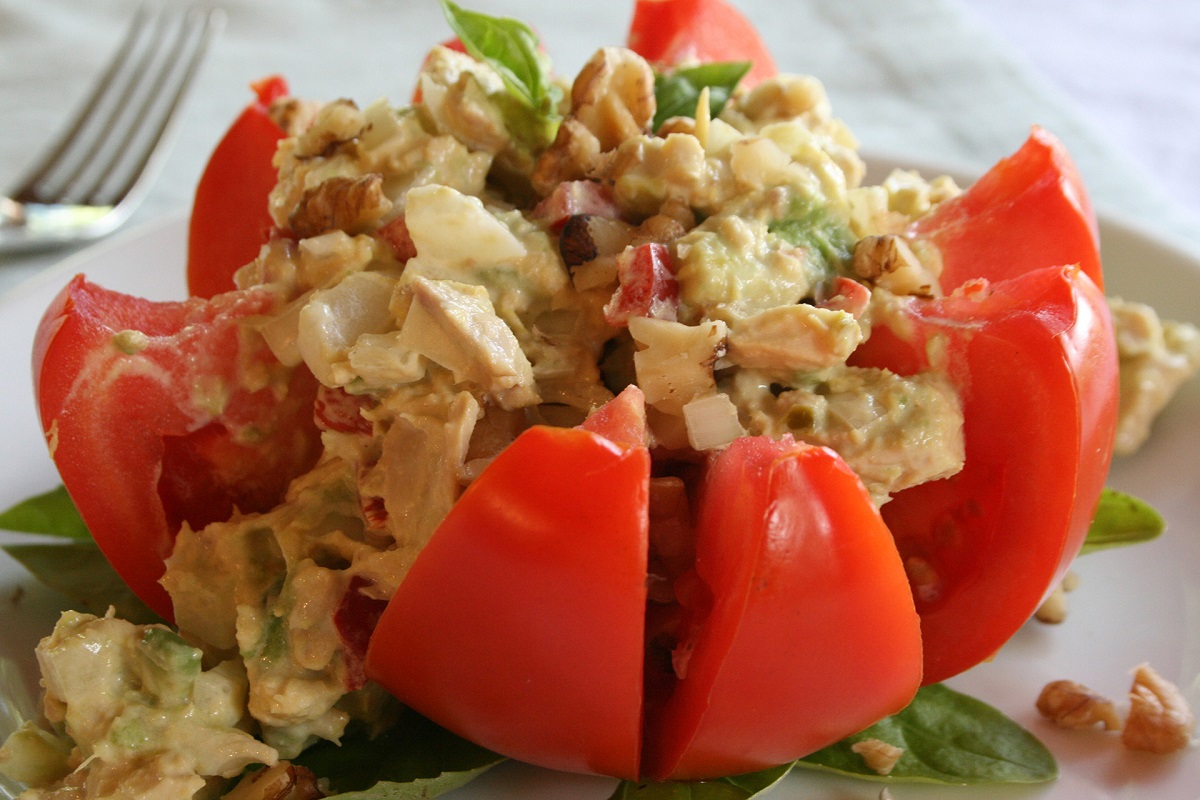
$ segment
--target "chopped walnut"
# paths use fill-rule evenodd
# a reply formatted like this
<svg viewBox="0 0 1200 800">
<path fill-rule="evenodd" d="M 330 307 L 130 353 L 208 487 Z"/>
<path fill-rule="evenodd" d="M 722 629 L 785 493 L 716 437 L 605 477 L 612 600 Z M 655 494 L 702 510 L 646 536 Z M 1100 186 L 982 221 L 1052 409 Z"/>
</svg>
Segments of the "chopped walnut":
<svg viewBox="0 0 1200 800">
<path fill-rule="evenodd" d="M 853 256 L 853 269 L 858 276 L 899 295 L 913 295 L 927 297 L 932 295 L 935 283 L 934 278 L 922 264 L 904 239 L 898 235 L 886 234 L 878 236 L 866 236 L 855 245 Z"/>
<path fill-rule="evenodd" d="M 311 101 L 288 97 L 273 101 L 268 110 L 268 114 L 272 120 L 288 136 L 298 136 L 311 126 L 315 120 L 321 104 Z"/>
<path fill-rule="evenodd" d="M 904 753 L 903 749 L 878 739 L 865 739 L 851 745 L 851 750 L 862 757 L 864 762 L 868 768 L 880 775 L 889 775 Z"/>
<path fill-rule="evenodd" d="M 298 136 L 294 156 L 300 159 L 313 158 L 330 155 L 342 145 L 358 138 L 366 127 L 366 122 L 362 112 L 352 100 L 342 99 L 321 106 L 310 127 Z"/>
<path fill-rule="evenodd" d="M 537 162 L 531 180 L 534 189 L 542 196 L 548 195 L 556 186 L 565 181 L 586 179 L 601 157 L 600 140 L 578 120 L 569 117 L 560 124 L 554 143 L 542 153 Z"/>
<path fill-rule="evenodd" d="M 597 51 L 579 73 L 572 87 L 572 115 L 597 137 L 603 151 L 611 150 L 624 141 L 647 131 L 656 111 L 654 72 L 649 64 L 640 56 L 626 48 L 606 47 Z"/>
<path fill-rule="evenodd" d="M 310 770 L 287 761 L 281 761 L 274 765 L 251 773 L 238 782 L 236 786 L 224 796 L 224 800 L 316 800 L 325 796 L 324 792 L 319 788 L 315 774 Z"/>
<path fill-rule="evenodd" d="M 583 68 L 573 84 L 571 94 L 572 110 L 560 126 L 554 142 L 540 155 L 531 180 L 536 191 L 544 197 L 560 182 L 588 178 L 600 163 L 602 154 L 647 130 L 656 110 L 653 71 L 644 59 L 627 49 L 607 47 L 598 51 Z"/>
<path fill-rule="evenodd" d="M 1077 587 L 1079 580 L 1076 573 L 1068 572 L 1061 581 L 1046 598 L 1035 613 L 1035 618 L 1040 622 L 1047 624 L 1060 624 L 1066 620 L 1068 609 L 1067 593 L 1072 591 Z"/>
<path fill-rule="evenodd" d="M 391 201 L 384 195 L 382 175 L 370 174 L 358 178 L 340 177 L 331 178 L 305 191 L 298 204 L 288 217 L 288 225 L 298 238 L 308 238 L 335 230 L 343 230 L 353 234 L 362 233 L 391 209 Z"/>
<path fill-rule="evenodd" d="M 1039 713 L 1059 727 L 1075 729 L 1089 728 L 1099 724 L 1106 730 L 1115 730 L 1121 728 L 1121 721 L 1112 701 L 1081 684 L 1068 680 L 1057 680 L 1046 685 L 1037 699 L 1036 706 Z"/>
<path fill-rule="evenodd" d="M 1163 678 L 1146 663 L 1135 668 L 1133 682 L 1130 692 L 1131 707 L 1122 735 L 1122 742 L 1126 748 L 1163 754 L 1177 751 L 1188 746 L 1195 727 L 1196 721 L 1187 701 L 1175 685 Z"/>
</svg>

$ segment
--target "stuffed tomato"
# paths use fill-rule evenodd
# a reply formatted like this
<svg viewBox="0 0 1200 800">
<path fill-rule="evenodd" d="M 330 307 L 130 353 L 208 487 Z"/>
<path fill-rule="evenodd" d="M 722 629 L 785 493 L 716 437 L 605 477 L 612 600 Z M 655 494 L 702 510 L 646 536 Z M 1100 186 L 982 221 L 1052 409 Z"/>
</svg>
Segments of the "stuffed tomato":
<svg viewBox="0 0 1200 800">
<path fill-rule="evenodd" d="M 547 767 L 625 777 L 701 779 L 793 761 L 903 708 L 923 682 L 941 681 L 986 659 L 1012 637 L 1077 551 L 1106 475 L 1116 411 L 1116 360 L 1090 205 L 1066 151 L 1042 129 L 970 189 L 902 172 L 875 186 L 818 81 L 762 68 L 739 90 L 740 67 L 676 79 L 693 56 L 763 60 L 759 38 L 731 22 L 714 42 L 697 20 L 737 14 L 715 1 L 639 3 L 629 48 L 598 49 L 563 96 L 530 29 L 446 5 L 459 45 L 435 48 L 423 62 L 412 105 L 290 102 L 293 127 L 277 125 L 281 85 L 265 86 L 215 154 L 196 197 L 187 301 L 155 304 L 74 280 L 43 318 L 33 359 L 42 424 L 62 479 L 101 548 L 132 588 L 215 663 L 246 676 L 244 715 L 279 759 L 390 718 L 395 699 L 495 752 Z M 242 212 L 226 223 L 217 212 L 233 193 Z M 689 111 L 655 122 L 666 98 Z M 239 255 L 218 252 L 225 226 Z"/>
</svg>

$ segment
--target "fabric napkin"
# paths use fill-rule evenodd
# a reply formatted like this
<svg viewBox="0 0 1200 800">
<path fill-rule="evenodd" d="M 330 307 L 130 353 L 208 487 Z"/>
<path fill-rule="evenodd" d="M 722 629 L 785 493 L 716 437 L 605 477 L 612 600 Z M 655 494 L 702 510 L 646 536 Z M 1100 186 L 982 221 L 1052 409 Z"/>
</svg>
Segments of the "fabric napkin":
<svg viewBox="0 0 1200 800">
<path fill-rule="evenodd" d="M 1019 147 L 1034 122 L 1053 130 L 1071 148 L 1098 207 L 1167 234 L 1200 251 L 1200 224 L 1168 199 L 1156 182 L 1103 136 L 1072 101 L 1042 76 L 961 0 L 824 0 L 818 1 L 738 0 L 737 4 L 757 24 L 783 70 L 815 74 L 826 84 L 835 112 L 849 123 L 868 153 L 975 173 Z M 415 72 L 428 46 L 450 35 L 435 0 L 221 0 L 228 22 L 186 103 L 173 147 L 159 177 L 130 225 L 188 211 L 193 187 L 214 144 L 249 97 L 248 83 L 270 73 L 284 73 L 297 95 L 321 99 L 349 97 L 363 103 L 384 95 L 401 104 L 410 93 Z M 54 3 L 0 0 L 0 186 L 12 185 L 30 159 L 64 123 L 117 42 L 141 0 L 60 0 Z M 601 45 L 623 42 L 632 3 L 563 3 L 559 0 L 474 0 L 469 8 L 520 18 L 537 28 L 559 71 L 570 75 Z M 0 258 L 0 291 L 6 290 L 64 256 L 61 252 Z M 1049 16 L 1058 3 L 1039 4 Z"/>
</svg>

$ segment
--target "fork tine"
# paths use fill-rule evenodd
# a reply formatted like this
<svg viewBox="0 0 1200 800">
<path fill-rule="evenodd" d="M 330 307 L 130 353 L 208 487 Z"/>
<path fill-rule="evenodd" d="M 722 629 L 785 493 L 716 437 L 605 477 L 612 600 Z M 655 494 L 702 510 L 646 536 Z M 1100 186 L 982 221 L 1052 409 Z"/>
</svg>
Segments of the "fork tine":
<svg viewBox="0 0 1200 800">
<path fill-rule="evenodd" d="M 212 40 L 223 23 L 223 15 L 215 8 L 203 11 L 193 7 L 186 16 L 192 18 L 192 26 L 199 24 L 199 31 L 181 28 L 176 39 L 176 53 L 181 53 L 175 73 L 165 70 L 143 105 L 143 119 L 148 119 L 155 100 L 159 101 L 154 123 L 148 127 L 144 147 L 136 161 L 127 165 L 127 178 L 111 191 L 108 201 L 113 204 L 130 196 L 144 177 L 154 173 L 155 160 L 164 152 L 157 146 L 169 136 L 176 119 L 175 111 L 191 86 Z M 192 34 L 190 50 L 185 50 L 188 34 Z M 96 198 L 103 203 L 104 198 Z"/>
<path fill-rule="evenodd" d="M 125 66 L 148 16 L 148 9 L 143 5 L 138 10 L 128 28 L 116 53 L 90 91 L 85 101 L 60 135 L 55 144 L 25 178 L 22 184 L 11 193 L 11 198 L 19 202 L 44 202 L 38 186 L 48 179 L 81 132 L 97 112 L 105 95 L 105 91 Z"/>
<path fill-rule="evenodd" d="M 217 9 L 190 9 L 181 14 L 165 6 L 151 26 L 146 5 L 141 6 L 116 55 L 93 90 L 93 94 L 53 151 L 14 196 L 22 202 L 74 203 L 92 205 L 115 205 L 132 192 L 141 177 L 149 175 L 158 146 L 170 129 L 175 110 L 193 80 L 210 42 L 224 20 Z M 166 36 L 172 23 L 176 28 L 174 38 Z"/>
</svg>

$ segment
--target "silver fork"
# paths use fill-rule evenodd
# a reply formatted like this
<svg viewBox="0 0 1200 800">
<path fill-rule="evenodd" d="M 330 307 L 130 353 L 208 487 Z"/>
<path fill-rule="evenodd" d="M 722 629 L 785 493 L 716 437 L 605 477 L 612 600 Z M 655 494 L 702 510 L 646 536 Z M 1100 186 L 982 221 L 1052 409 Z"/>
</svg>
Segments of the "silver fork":
<svg viewBox="0 0 1200 800">
<path fill-rule="evenodd" d="M 61 137 L 13 190 L 0 196 L 0 252 L 38 249 L 83 242 L 104 236 L 119 227 L 137 206 L 161 164 L 178 109 L 213 38 L 225 22 L 220 9 L 181 8 L 167 2 L 157 14 L 143 5 L 135 16 L 119 48 Z"/>
</svg>

